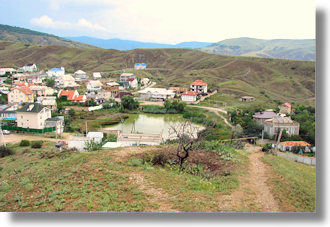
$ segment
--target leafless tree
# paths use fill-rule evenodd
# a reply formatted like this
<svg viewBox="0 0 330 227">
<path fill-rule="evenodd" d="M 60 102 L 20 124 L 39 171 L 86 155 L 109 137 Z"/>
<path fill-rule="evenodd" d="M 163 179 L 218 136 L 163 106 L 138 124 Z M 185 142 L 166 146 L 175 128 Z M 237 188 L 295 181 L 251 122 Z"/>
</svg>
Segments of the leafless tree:
<svg viewBox="0 0 330 227">
<path fill-rule="evenodd" d="M 192 124 L 191 122 L 187 121 L 186 121 L 182 123 L 178 123 L 170 126 L 169 131 L 170 138 L 168 139 L 176 140 L 178 144 L 177 147 L 176 152 L 176 156 L 177 156 L 179 160 L 180 170 L 183 170 L 183 164 L 189 156 L 190 151 L 192 151 L 197 148 L 198 143 L 202 140 L 203 135 L 199 132 L 201 128 Z"/>
</svg>

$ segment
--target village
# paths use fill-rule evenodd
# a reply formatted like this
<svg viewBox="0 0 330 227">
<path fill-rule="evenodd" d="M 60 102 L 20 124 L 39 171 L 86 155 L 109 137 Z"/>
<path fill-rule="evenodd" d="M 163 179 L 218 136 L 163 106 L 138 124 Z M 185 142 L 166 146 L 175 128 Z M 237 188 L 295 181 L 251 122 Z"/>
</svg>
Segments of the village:
<svg viewBox="0 0 330 227">
<path fill-rule="evenodd" d="M 48 70 L 38 70 L 36 64 L 28 64 L 17 69 L 11 68 L 0 68 L 1 98 L 0 114 L 1 124 L 1 144 L 5 146 L 7 137 L 15 135 L 16 143 L 20 141 L 20 135 L 40 135 L 52 133 L 61 144 L 56 147 L 67 146 L 68 149 L 75 149 L 81 151 L 86 151 L 89 143 L 97 143 L 96 147 L 111 148 L 145 145 L 158 145 L 165 142 L 162 133 L 144 133 L 131 131 L 113 130 L 104 131 L 92 129 L 88 130 L 88 123 L 80 134 L 74 133 L 66 133 L 68 124 L 64 117 L 76 111 L 93 112 L 126 105 L 123 103 L 130 102 L 123 108 L 130 109 L 142 108 L 147 113 L 168 113 L 160 111 L 161 106 L 166 107 L 166 103 L 183 103 L 182 106 L 197 107 L 214 112 L 222 118 L 231 130 L 231 141 L 239 139 L 249 141 L 251 138 L 241 132 L 236 138 L 232 136 L 239 126 L 234 120 L 233 113 L 229 113 L 222 108 L 211 108 L 203 105 L 204 101 L 220 91 L 208 89 L 208 84 L 202 80 L 197 80 L 188 82 L 186 86 L 158 87 L 156 83 L 147 78 L 139 78 L 134 73 L 123 70 L 118 77 L 109 77 L 101 72 L 92 72 L 90 75 L 82 70 L 78 70 L 72 73 L 67 73 L 64 67 L 52 68 Z M 282 134 L 292 138 L 299 135 L 300 124 L 290 118 L 293 111 L 291 104 L 286 102 L 280 105 L 277 111 L 273 109 L 265 109 L 254 112 L 251 118 L 262 133 L 257 134 L 258 143 L 264 146 L 263 151 L 274 150 L 285 152 L 297 151 L 301 155 L 315 153 L 315 147 L 305 141 L 281 141 Z M 253 96 L 243 96 L 238 100 L 243 103 L 251 103 L 256 100 Z M 134 63 L 134 71 L 146 70 L 147 63 Z M 108 134 L 114 134 L 116 139 L 111 141 L 106 138 Z M 315 158 L 309 159 L 305 163 L 315 165 Z M 138 103 L 136 107 L 127 107 L 133 103 Z M 117 123 L 125 121 L 121 118 Z M 220 116 L 219 112 L 226 114 Z M 235 116 L 240 113 L 236 111 Z M 270 141 L 267 145 L 265 141 Z"/>
</svg>

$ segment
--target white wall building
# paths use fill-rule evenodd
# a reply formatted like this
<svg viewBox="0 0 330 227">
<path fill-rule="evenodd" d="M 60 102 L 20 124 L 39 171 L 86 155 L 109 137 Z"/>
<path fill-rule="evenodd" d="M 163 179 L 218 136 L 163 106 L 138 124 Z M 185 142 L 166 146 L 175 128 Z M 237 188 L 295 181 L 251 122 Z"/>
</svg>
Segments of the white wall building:
<svg viewBox="0 0 330 227">
<path fill-rule="evenodd" d="M 170 98 L 174 98 L 175 94 L 173 90 L 168 90 L 165 88 L 147 88 L 145 89 L 137 92 L 140 94 L 140 99 L 145 100 L 150 100 L 148 99 L 154 100 L 163 101 Z"/>
<path fill-rule="evenodd" d="M 102 132 L 89 132 L 88 131 L 87 138 L 91 139 L 96 143 L 101 143 L 104 136 Z"/>
<path fill-rule="evenodd" d="M 102 78 L 101 73 L 99 72 L 93 72 L 93 76 L 92 76 L 94 80 L 97 80 Z"/>
<path fill-rule="evenodd" d="M 197 93 L 192 91 L 188 91 L 184 92 L 181 96 L 181 100 L 185 102 L 195 102 L 197 99 Z"/>
<path fill-rule="evenodd" d="M 199 80 L 198 80 L 194 81 L 194 82 L 190 84 L 190 91 L 192 91 L 198 93 L 198 94 L 207 93 L 207 83 L 203 82 L 205 81 Z"/>
<path fill-rule="evenodd" d="M 47 73 L 48 77 L 56 77 L 63 76 L 65 75 L 65 71 L 64 67 L 60 67 L 62 68 L 53 68 L 49 70 L 48 71 Z"/>
<path fill-rule="evenodd" d="M 88 91 L 98 91 L 102 90 L 102 83 L 98 80 L 91 80 L 87 83 L 87 87 L 86 85 Z"/>
</svg>

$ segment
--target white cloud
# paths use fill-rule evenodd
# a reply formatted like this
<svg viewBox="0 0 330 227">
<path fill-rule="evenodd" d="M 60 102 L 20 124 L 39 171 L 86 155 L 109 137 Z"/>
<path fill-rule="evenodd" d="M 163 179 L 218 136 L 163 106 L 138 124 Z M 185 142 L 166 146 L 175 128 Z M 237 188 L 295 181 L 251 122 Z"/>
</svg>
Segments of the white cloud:
<svg viewBox="0 0 330 227">
<path fill-rule="evenodd" d="M 86 29 L 93 30 L 106 31 L 106 28 L 102 27 L 102 26 L 95 23 L 95 24 L 83 18 L 79 19 L 78 21 L 73 23 L 64 21 L 54 20 L 48 16 L 44 15 L 38 18 L 32 18 L 30 21 L 31 24 L 39 27 L 55 29 L 61 30 L 70 29 L 80 30 L 81 29 Z"/>
<path fill-rule="evenodd" d="M 52 27 L 70 27 L 72 36 L 75 30 L 76 34 L 94 36 L 101 38 L 118 38 L 145 41 L 173 43 L 188 41 L 205 41 L 216 42 L 227 38 L 244 37 L 249 37 L 269 39 L 284 38 L 315 38 L 315 8 L 313 0 L 266 0 L 193 0 L 87 0 L 48 0 L 52 12 L 46 14 L 51 15 L 62 16 L 64 21 L 53 20 L 49 17 L 32 19 L 31 24 Z M 99 31 L 89 35 L 90 30 Z"/>
</svg>

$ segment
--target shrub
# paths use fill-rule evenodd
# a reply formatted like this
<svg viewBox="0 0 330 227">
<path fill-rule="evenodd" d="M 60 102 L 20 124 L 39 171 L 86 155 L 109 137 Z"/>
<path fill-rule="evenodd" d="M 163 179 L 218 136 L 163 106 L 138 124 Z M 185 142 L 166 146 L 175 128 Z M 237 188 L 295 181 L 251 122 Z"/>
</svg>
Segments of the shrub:
<svg viewBox="0 0 330 227">
<path fill-rule="evenodd" d="M 30 145 L 30 141 L 28 140 L 21 140 L 20 144 L 18 145 L 21 146 L 29 146 Z"/>
<path fill-rule="evenodd" d="M 31 146 L 31 148 L 37 148 L 37 149 L 42 147 L 43 142 L 41 141 L 32 141 Z"/>
<path fill-rule="evenodd" d="M 151 161 L 153 165 L 159 165 L 163 166 L 167 163 L 167 159 L 165 155 L 162 153 L 158 153 L 160 154 L 155 155 L 152 159 Z"/>
<path fill-rule="evenodd" d="M 14 151 L 10 148 L 4 146 L 0 146 L 0 157 L 4 157 L 6 156 L 13 155 L 14 153 Z"/>
</svg>

